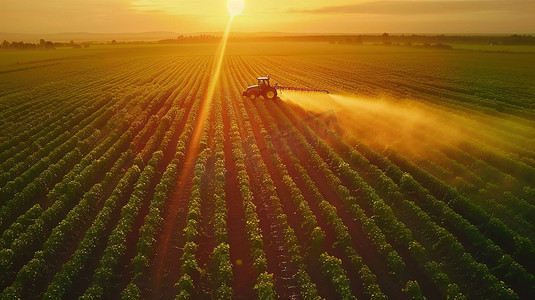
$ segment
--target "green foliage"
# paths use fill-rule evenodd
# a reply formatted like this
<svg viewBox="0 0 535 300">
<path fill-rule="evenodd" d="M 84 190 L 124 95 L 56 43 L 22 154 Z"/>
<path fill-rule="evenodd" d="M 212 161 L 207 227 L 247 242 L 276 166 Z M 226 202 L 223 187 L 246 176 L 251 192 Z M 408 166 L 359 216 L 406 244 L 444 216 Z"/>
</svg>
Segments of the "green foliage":
<svg viewBox="0 0 535 300">
<path fill-rule="evenodd" d="M 277 299 L 277 295 L 275 291 L 274 286 L 273 274 L 268 273 L 266 272 L 262 272 L 258 277 L 257 282 L 254 287 L 258 294 L 258 299 L 265 300 L 273 300 Z"/>
<path fill-rule="evenodd" d="M 403 290 L 409 297 L 411 299 L 418 300 L 422 300 L 426 298 L 423 296 L 418 283 L 417 281 L 409 280 Z"/>
<path fill-rule="evenodd" d="M 184 203 L 185 226 L 177 232 L 184 255 L 176 262 L 178 300 L 209 294 L 216 299 L 233 299 L 233 270 L 229 235 L 228 207 L 243 209 L 245 219 L 231 224 L 245 224 L 245 244 L 251 256 L 256 291 L 259 299 L 276 299 L 274 274 L 266 273 L 268 269 L 266 235 L 270 235 L 286 254 L 279 259 L 288 264 L 302 299 L 319 299 L 317 284 L 330 284 L 340 298 L 353 298 L 345 269 L 356 275 L 366 298 L 387 299 L 378 282 L 400 280 L 406 297 L 423 299 L 413 272 L 422 272 L 443 299 L 528 299 L 535 294 L 535 246 L 532 232 L 535 225 L 535 164 L 533 147 L 532 76 L 510 76 L 525 73 L 529 55 L 465 52 L 441 54 L 438 65 L 436 49 L 370 47 L 331 49 L 314 42 L 311 47 L 285 45 L 287 50 L 267 44 L 260 52 L 278 56 L 227 56 L 221 77 L 204 122 L 190 197 Z M 194 132 L 208 78 L 212 47 L 193 45 L 143 47 L 143 63 L 129 54 L 138 46 L 94 47 L 82 56 L 68 50 L 51 53 L 1 53 L 0 156 L 0 284 L 3 299 L 31 298 L 64 299 L 81 278 L 89 277 L 89 287 L 81 299 L 104 298 L 115 286 L 119 268 L 128 250 L 133 250 L 132 273 L 121 273 L 128 285 L 121 294 L 124 299 L 146 298 L 146 284 L 166 211 Z M 451 115 L 451 122 L 472 122 L 462 130 L 474 136 L 456 144 L 429 134 L 424 127 L 404 136 L 414 147 L 404 147 L 392 140 L 386 150 L 373 133 L 375 124 L 362 120 L 355 126 L 361 129 L 356 140 L 323 118 L 278 100 L 253 102 L 235 97 L 247 79 L 264 68 L 282 71 L 274 65 L 284 66 L 288 72 L 278 72 L 281 80 L 295 86 L 321 81 L 336 92 L 373 96 L 387 91 L 385 98 L 414 99 Z M 388 271 L 374 274 L 356 246 L 361 243 Z M 239 197 L 227 198 L 227 179 L 237 177 Z M 384 119 L 379 130 L 402 130 L 405 123 Z M 321 269 L 327 282 L 313 282 L 308 271 Z M 126 245 L 127 239 L 140 225 L 137 244 Z M 202 249 L 206 231 L 214 234 L 207 237 L 214 249 Z M 357 82 L 346 69 L 355 67 L 362 76 Z M 96 262 L 93 274 L 86 274 L 88 263 Z M 293 54 L 323 54 L 305 56 L 293 55 L 289 65 L 286 50 Z M 246 46 L 227 50 L 248 53 Z M 418 56 L 407 70 L 406 60 Z M 451 73 L 447 67 L 453 62 L 458 68 Z M 274 233 L 261 231 L 273 224 Z M 100 257 L 94 257 L 100 247 L 105 249 Z M 203 286 L 195 285 L 199 274 Z M 268 268 L 277 267 L 277 257 Z"/>
<path fill-rule="evenodd" d="M 322 253 L 320 257 L 321 262 L 322 266 L 322 271 L 325 275 L 331 282 L 335 289 L 340 299 L 356 299 L 352 294 L 349 281 L 345 272 L 342 267 L 342 263 L 340 259 L 330 256 L 326 253 Z"/>
<path fill-rule="evenodd" d="M 141 291 L 138 286 L 133 283 L 131 283 L 127 285 L 127 286 L 123 291 L 121 295 L 121 299 L 124 300 L 133 300 L 142 299 L 141 295 Z"/>
</svg>

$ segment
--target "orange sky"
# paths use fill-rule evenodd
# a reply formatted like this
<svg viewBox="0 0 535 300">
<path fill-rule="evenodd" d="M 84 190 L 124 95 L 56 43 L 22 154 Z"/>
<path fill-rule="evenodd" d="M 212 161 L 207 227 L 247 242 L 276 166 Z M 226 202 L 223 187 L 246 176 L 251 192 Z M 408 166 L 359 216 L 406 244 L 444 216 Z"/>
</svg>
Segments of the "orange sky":
<svg viewBox="0 0 535 300">
<path fill-rule="evenodd" d="M 273 0 L 267 1 L 245 0 L 245 11 L 233 21 L 233 31 L 248 32 L 269 31 L 315 33 L 378 33 L 382 32 L 399 33 L 535 33 L 535 0 L 352 0 L 332 0 L 328 1 L 312 0 L 305 1 L 291 0 Z M 172 31 L 182 33 L 222 31 L 228 18 L 227 0 L 51 0 L 44 1 L 26 0 L 2 0 L 0 15 L 0 32 L 27 33 L 90 32 L 127 32 Z"/>
</svg>

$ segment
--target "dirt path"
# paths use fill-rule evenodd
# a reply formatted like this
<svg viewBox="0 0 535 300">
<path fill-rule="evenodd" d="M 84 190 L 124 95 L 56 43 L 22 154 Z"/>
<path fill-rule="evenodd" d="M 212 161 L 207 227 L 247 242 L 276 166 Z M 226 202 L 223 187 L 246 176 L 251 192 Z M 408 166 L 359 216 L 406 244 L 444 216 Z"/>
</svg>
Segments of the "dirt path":
<svg viewBox="0 0 535 300">
<path fill-rule="evenodd" d="M 252 299 L 257 296 L 253 288 L 257 277 L 250 251 L 250 246 L 247 236 L 245 220 L 245 214 L 242 201 L 243 201 L 241 194 L 238 188 L 239 184 L 237 177 L 238 173 L 235 167 L 230 134 L 230 122 L 228 114 L 227 101 L 223 101 L 223 120 L 225 141 L 224 145 L 225 161 L 225 168 L 227 171 L 225 175 L 225 194 L 227 199 L 228 217 L 227 221 L 228 235 L 230 250 L 230 257 L 233 267 L 233 278 L 232 287 L 235 296 L 239 299 Z"/>
<path fill-rule="evenodd" d="M 137 253 L 137 242 L 139 238 L 140 230 L 145 221 L 145 218 L 148 213 L 151 200 L 154 195 L 155 189 L 167 167 L 171 162 L 176 151 L 176 146 L 180 137 L 184 130 L 192 105 L 191 96 L 179 92 L 186 87 L 182 85 L 177 85 L 170 97 L 173 101 L 172 104 L 179 108 L 184 108 L 183 113 L 177 112 L 176 118 L 180 118 L 177 124 L 170 124 L 176 126 L 174 133 L 166 148 L 162 149 L 164 154 L 160 162 L 156 173 L 150 184 L 138 216 L 135 221 L 132 232 L 127 237 L 127 248 L 121 264 L 120 273 L 120 280 L 114 292 L 114 298 L 119 297 L 124 288 L 129 284 L 134 267 L 131 262 Z M 191 94 L 196 95 L 199 90 L 199 84 L 195 84 Z M 197 81 L 203 75 L 191 76 L 187 79 Z"/>
<path fill-rule="evenodd" d="M 169 295 L 165 292 L 170 292 L 173 288 L 174 283 L 178 282 L 179 268 L 174 263 L 178 262 L 181 256 L 181 250 L 177 251 L 170 248 L 170 244 L 172 240 L 180 239 L 182 235 L 179 229 L 184 227 L 186 220 L 186 213 L 179 214 L 179 212 L 187 209 L 188 196 L 192 186 L 192 180 L 194 173 L 194 166 L 198 155 L 200 151 L 200 139 L 205 125 L 204 122 L 208 114 L 209 107 L 205 90 L 195 121 L 192 134 L 187 145 L 186 150 L 177 183 L 177 187 L 170 198 L 168 206 L 165 213 L 163 226 L 157 244 L 156 254 L 154 259 L 154 263 L 151 275 L 150 292 L 150 298 L 157 299 Z M 162 278 L 166 278 L 165 282 L 162 282 Z M 177 235 L 173 238 L 172 234 Z"/>
</svg>

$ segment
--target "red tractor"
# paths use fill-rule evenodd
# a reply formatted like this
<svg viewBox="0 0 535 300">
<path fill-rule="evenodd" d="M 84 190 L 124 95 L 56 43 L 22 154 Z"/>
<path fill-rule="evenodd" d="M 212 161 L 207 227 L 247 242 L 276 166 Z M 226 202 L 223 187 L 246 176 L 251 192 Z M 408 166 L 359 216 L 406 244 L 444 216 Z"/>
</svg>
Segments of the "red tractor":
<svg viewBox="0 0 535 300">
<path fill-rule="evenodd" d="M 266 77 L 257 77 L 258 83 L 259 84 L 250 86 L 242 93 L 242 95 L 254 99 L 262 95 L 265 99 L 269 99 L 271 100 L 277 98 L 277 91 L 275 87 L 270 85 L 270 76 Z"/>
<path fill-rule="evenodd" d="M 288 87 L 280 86 L 278 83 L 274 85 L 270 85 L 270 74 L 266 77 L 257 77 L 258 83 L 259 84 L 250 86 L 241 94 L 252 99 L 256 99 L 257 97 L 262 96 L 266 99 L 270 99 L 271 100 L 277 98 L 278 94 L 277 90 L 286 90 L 308 92 L 316 92 L 329 93 L 328 91 L 324 90 L 304 88 L 292 87 Z"/>
</svg>

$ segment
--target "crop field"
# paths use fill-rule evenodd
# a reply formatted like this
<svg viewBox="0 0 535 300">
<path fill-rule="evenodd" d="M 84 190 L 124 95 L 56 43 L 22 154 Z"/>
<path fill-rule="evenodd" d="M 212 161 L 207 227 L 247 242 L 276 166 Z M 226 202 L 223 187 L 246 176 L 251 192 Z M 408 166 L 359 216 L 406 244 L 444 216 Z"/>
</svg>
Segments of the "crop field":
<svg viewBox="0 0 535 300">
<path fill-rule="evenodd" d="M 0 299 L 254 299 L 535 299 L 535 53 L 494 52 L 365 45 L 357 46 L 307 42 L 229 43 L 218 69 L 215 44 L 167 45 L 99 45 L 84 49 L 59 49 L 51 51 L 2 51 L 0 57 Z M 280 85 L 329 90 L 329 94 L 282 90 L 274 100 L 241 96 L 245 88 L 267 74 Z"/>
</svg>

